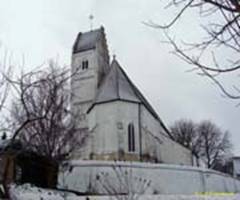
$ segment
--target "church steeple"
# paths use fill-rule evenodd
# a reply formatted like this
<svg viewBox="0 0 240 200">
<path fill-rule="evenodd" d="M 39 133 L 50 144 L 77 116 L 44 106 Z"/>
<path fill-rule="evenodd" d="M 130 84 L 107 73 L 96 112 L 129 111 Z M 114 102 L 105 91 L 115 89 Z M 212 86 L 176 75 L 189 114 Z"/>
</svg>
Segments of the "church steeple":
<svg viewBox="0 0 240 200">
<path fill-rule="evenodd" d="M 102 26 L 101 28 L 83 33 L 80 32 L 77 37 L 73 46 L 72 61 L 72 72 L 74 75 L 71 86 L 72 88 L 72 106 L 75 109 L 80 110 L 84 113 L 91 104 L 95 98 L 97 90 L 103 78 L 106 74 L 109 69 L 109 57 L 107 44 L 105 36 L 104 28 Z"/>
<path fill-rule="evenodd" d="M 81 33 L 83 32 L 79 32 L 74 44 L 73 49 L 73 53 L 76 53 L 84 51 L 89 50 L 96 48 L 97 44 L 98 43 L 102 40 L 105 40 L 106 43 L 104 27 L 100 27 L 99 29 L 91 30 L 87 32 Z"/>
</svg>

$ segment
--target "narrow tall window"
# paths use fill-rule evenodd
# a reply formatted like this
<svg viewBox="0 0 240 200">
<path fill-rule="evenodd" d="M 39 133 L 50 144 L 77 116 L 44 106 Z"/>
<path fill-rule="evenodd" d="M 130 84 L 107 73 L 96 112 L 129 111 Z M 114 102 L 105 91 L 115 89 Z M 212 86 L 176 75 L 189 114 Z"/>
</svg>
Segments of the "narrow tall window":
<svg viewBox="0 0 240 200">
<path fill-rule="evenodd" d="M 82 61 L 82 70 L 88 69 L 88 60 L 84 60 L 86 61 Z"/>
<path fill-rule="evenodd" d="M 135 152 L 135 139 L 134 126 L 131 122 L 128 126 L 128 151 L 131 152 Z"/>
</svg>

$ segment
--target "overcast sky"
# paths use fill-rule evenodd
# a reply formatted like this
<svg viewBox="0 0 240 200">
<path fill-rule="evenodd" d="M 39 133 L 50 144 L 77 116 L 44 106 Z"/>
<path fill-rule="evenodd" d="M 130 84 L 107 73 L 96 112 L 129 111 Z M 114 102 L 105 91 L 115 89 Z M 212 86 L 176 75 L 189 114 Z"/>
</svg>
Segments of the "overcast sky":
<svg viewBox="0 0 240 200">
<path fill-rule="evenodd" d="M 194 73 L 186 73 L 191 67 L 170 53 L 171 48 L 162 42 L 163 36 L 159 30 L 149 28 L 142 24 L 143 21 L 153 20 L 160 23 L 164 22 L 171 17 L 170 13 L 163 10 L 163 5 L 160 0 L 100 0 L 0 0 L 0 40 L 1 50 L 7 50 L 12 53 L 14 63 L 21 63 L 24 57 L 25 63 L 25 67 L 29 69 L 40 65 L 51 58 L 57 59 L 62 64 L 70 65 L 72 46 L 78 32 L 90 30 L 90 23 L 88 18 L 90 14 L 94 14 L 93 27 L 98 28 L 102 25 L 105 27 L 110 54 L 116 54 L 119 62 L 127 73 L 151 103 L 167 126 L 181 118 L 187 118 L 198 122 L 204 119 L 210 119 L 222 128 L 230 131 L 235 148 L 235 153 L 240 155 L 240 148 L 239 121 L 240 107 L 236 108 L 237 103 L 222 97 L 218 89 L 208 80 L 198 76 Z M 174 31 L 174 35 L 179 37 L 188 35 L 191 39 L 199 37 L 199 29 L 193 29 L 191 25 L 196 25 L 198 20 L 192 12 L 191 17 L 187 17 L 182 26 Z"/>
</svg>

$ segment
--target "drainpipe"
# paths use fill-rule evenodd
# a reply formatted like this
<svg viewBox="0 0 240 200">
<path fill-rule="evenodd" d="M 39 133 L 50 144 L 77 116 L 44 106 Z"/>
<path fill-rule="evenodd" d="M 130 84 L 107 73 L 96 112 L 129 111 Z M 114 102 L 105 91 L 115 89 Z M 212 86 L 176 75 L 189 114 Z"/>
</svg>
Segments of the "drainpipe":
<svg viewBox="0 0 240 200">
<path fill-rule="evenodd" d="M 142 126 L 141 115 L 141 105 L 139 102 L 138 107 L 138 119 L 139 133 L 139 153 L 140 161 L 142 161 L 142 131 L 141 126 L 142 128 L 141 124 Z"/>
</svg>

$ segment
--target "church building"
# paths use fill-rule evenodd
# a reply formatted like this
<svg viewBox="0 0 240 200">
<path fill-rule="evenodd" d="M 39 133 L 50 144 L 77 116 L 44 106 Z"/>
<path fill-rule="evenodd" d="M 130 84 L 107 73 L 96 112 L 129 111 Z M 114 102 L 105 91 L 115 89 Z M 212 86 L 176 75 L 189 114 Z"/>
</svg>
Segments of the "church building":
<svg viewBox="0 0 240 200">
<path fill-rule="evenodd" d="M 85 147 L 80 151 L 75 153 L 75 157 L 79 159 L 94 160 L 113 160 L 136 161 L 174 164 L 189 165 L 193 165 L 193 160 L 191 152 L 179 144 L 171 140 L 168 136 L 168 130 L 159 116 L 147 100 L 130 79 L 124 69 L 116 59 L 115 57 L 110 61 L 104 28 L 102 28 L 83 33 L 79 33 L 73 46 L 72 59 L 72 71 L 71 90 L 72 94 L 71 101 L 71 110 L 75 113 L 80 113 L 79 127 L 86 129 L 89 135 Z"/>
</svg>

